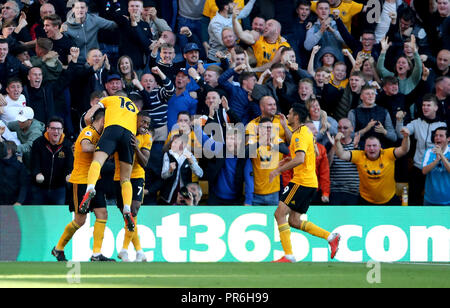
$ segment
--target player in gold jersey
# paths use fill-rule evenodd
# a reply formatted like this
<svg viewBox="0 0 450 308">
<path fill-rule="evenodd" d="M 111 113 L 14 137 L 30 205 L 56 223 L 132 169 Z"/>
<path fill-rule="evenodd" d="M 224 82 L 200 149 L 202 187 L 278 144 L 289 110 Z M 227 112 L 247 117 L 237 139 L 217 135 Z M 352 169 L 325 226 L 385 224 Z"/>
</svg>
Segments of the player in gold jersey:
<svg viewBox="0 0 450 308">
<path fill-rule="evenodd" d="M 133 194 L 131 206 L 131 214 L 136 225 L 134 231 L 131 231 L 127 228 L 125 228 L 125 235 L 122 249 L 119 253 L 118 257 L 124 262 L 128 262 L 128 246 L 131 241 L 136 251 L 136 262 L 146 262 L 146 257 L 141 247 L 137 227 L 137 215 L 144 196 L 145 174 L 144 168 L 146 167 L 150 154 L 152 143 L 152 138 L 148 131 L 151 120 L 150 115 L 145 111 L 138 112 L 137 123 L 137 135 L 132 137 L 132 144 L 135 149 L 135 154 L 131 177 L 131 182 L 133 190 Z M 115 152 L 114 157 L 116 165 L 114 177 L 115 184 L 117 188 L 120 188 L 120 168 L 118 154 Z M 121 198 L 117 198 L 117 205 L 121 212 L 123 211 L 123 203 Z"/>
<path fill-rule="evenodd" d="M 124 205 L 123 214 L 128 223 L 128 229 L 132 232 L 135 224 L 131 214 L 132 188 L 130 180 L 134 154 L 134 149 L 131 143 L 132 135 L 136 135 L 137 125 L 137 117 L 138 109 L 136 105 L 128 98 L 124 92 L 120 91 L 114 96 L 109 96 L 101 99 L 98 104 L 105 108 L 105 121 L 103 133 L 98 143 L 94 157 L 88 172 L 88 176 L 86 192 L 79 206 L 79 210 L 82 214 L 88 210 L 91 199 L 95 196 L 95 185 L 99 177 L 102 166 L 108 157 L 114 153 L 118 152 L 120 164 L 120 173 L 121 193 Z"/>
<path fill-rule="evenodd" d="M 309 129 L 303 125 L 306 115 L 299 104 L 293 104 L 287 117 L 288 123 L 293 130 L 290 146 L 290 150 L 291 158 L 284 159 L 280 162 L 279 167 L 270 173 L 268 181 L 272 182 L 274 178 L 280 175 L 282 171 L 293 169 L 293 177 L 289 184 L 284 189 L 275 213 L 275 216 L 280 234 L 280 240 L 286 256 L 274 262 L 291 263 L 295 263 L 290 237 L 290 226 L 303 231 L 312 235 L 326 239 L 329 243 L 331 248 L 331 258 L 334 258 L 337 251 L 340 235 L 336 233 L 332 234 L 309 221 L 301 220 L 301 214 L 306 214 L 310 203 L 313 198 L 318 186 L 315 163 L 316 161 L 316 151 L 313 135 Z M 285 217 L 289 215 L 288 221 Z"/>
<path fill-rule="evenodd" d="M 86 187 L 88 171 L 93 158 L 95 149 L 102 133 L 104 125 L 104 110 L 99 110 L 94 114 L 92 124 L 84 128 L 80 133 L 74 145 L 74 159 L 73 170 L 69 179 L 70 186 L 69 211 L 75 213 L 74 220 L 67 225 L 57 245 L 53 248 L 52 253 L 59 261 L 67 261 L 64 252 L 65 247 L 79 228 L 83 226 L 86 220 L 87 213 L 80 213 L 78 209 L 79 200 L 82 198 Z M 93 199 L 91 208 L 96 216 L 96 220 L 94 226 L 93 238 L 94 238 L 92 261 L 115 261 L 102 255 L 101 250 L 107 217 L 106 200 L 102 187 L 103 183 L 98 182 L 96 186 L 97 194 Z"/>
</svg>

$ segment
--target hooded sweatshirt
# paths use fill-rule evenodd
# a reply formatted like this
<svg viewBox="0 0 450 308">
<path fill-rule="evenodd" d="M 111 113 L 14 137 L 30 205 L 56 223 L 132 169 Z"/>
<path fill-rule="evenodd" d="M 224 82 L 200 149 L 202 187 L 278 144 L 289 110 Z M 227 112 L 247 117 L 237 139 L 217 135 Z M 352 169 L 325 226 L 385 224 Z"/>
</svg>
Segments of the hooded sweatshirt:
<svg viewBox="0 0 450 308">
<path fill-rule="evenodd" d="M 439 121 L 438 116 L 432 120 L 425 118 L 419 118 L 412 121 L 408 124 L 406 126 L 409 131 L 411 136 L 414 135 L 415 139 L 417 140 L 416 149 L 413 160 L 414 166 L 422 170 L 422 165 L 423 159 L 426 149 L 430 148 L 434 146 L 433 142 L 431 138 L 432 131 L 439 127 L 443 126 L 446 127 L 446 123 Z M 396 128 L 397 134 L 401 136 L 400 131 L 403 127 L 403 121 L 397 121 Z"/>
<path fill-rule="evenodd" d="M 44 181 L 40 184 L 36 184 L 40 187 L 46 189 L 52 189 L 64 187 L 66 182 L 66 176 L 71 173 L 73 165 L 73 156 L 70 142 L 66 141 L 64 134 L 61 136 L 60 141 L 53 146 L 49 141 L 48 133 L 46 132 L 43 136 L 39 137 L 33 144 L 31 156 L 31 169 L 32 179 L 35 179 L 37 174 L 42 173 L 44 176 Z"/>
<path fill-rule="evenodd" d="M 107 29 L 111 30 L 117 27 L 116 23 L 93 14 L 87 13 L 84 22 L 80 24 L 75 21 L 74 13 L 70 11 L 67 17 L 67 21 L 63 24 L 67 25 L 67 31 L 64 33 L 69 36 L 80 49 L 80 54 L 78 60 L 81 63 L 85 62 L 87 53 L 90 49 L 99 48 L 99 45 L 97 36 L 99 29 Z"/>
</svg>

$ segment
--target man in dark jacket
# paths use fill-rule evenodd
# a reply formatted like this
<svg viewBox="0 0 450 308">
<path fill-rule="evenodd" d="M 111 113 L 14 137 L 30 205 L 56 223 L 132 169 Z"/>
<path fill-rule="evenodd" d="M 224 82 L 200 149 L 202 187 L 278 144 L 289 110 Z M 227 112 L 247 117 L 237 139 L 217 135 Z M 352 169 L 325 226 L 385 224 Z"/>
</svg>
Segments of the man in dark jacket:
<svg viewBox="0 0 450 308">
<path fill-rule="evenodd" d="M 109 10 L 108 8 L 105 17 L 116 22 L 118 26 L 118 31 L 120 32 L 119 45 L 119 54 L 122 55 L 126 54 L 132 59 L 134 68 L 138 71 L 143 69 L 145 65 L 145 60 L 150 52 L 149 47 L 151 43 L 152 35 L 151 29 L 147 23 L 141 19 L 141 14 L 143 10 L 143 5 L 142 1 L 132 0 L 128 2 L 128 14 L 125 16 L 125 10 L 119 6 L 113 5 Z"/>
<path fill-rule="evenodd" d="M 29 70 L 28 77 L 28 83 L 24 88 L 24 93 L 27 103 L 35 112 L 35 118 L 43 123 L 47 123 L 50 118 L 56 115 L 62 117 L 66 122 L 66 128 L 68 133 L 74 133 L 70 122 L 70 107 L 66 101 L 65 96 L 65 91 L 76 76 L 77 64 L 70 62 L 67 69 L 62 71 L 57 80 L 44 82 L 42 69 L 38 67 L 34 67 Z"/>
<path fill-rule="evenodd" d="M 13 56 L 9 54 L 9 48 L 8 43 L 6 39 L 0 39 L 0 83 L 2 86 L 2 93 L 7 93 L 5 92 L 7 80 L 13 77 L 18 77 L 25 81 L 28 70 L 28 68 L 21 63 L 18 59 Z"/>
<path fill-rule="evenodd" d="M 17 147 L 13 141 L 0 141 L 0 149 L 2 145 L 6 148 L 7 153 L 5 157 L 0 157 L 0 205 L 22 205 L 25 201 L 28 189 L 28 175 L 25 166 L 17 158 L 15 154 Z M 1 134 L 2 127 L 0 123 L 0 139 L 2 139 Z"/>
<path fill-rule="evenodd" d="M 194 127 L 194 132 L 198 140 L 202 140 L 204 158 L 207 158 L 205 170 L 205 178 L 208 182 L 208 205 L 244 205 L 244 199 L 243 190 L 245 177 L 251 173 L 243 170 L 250 164 L 246 164 L 248 153 L 244 146 L 244 128 L 236 126 L 236 130 L 231 128 L 226 135 L 225 143 L 216 141 L 204 133 L 198 120 L 195 120 Z M 248 187 L 246 187 L 246 195 L 248 192 Z"/>
<path fill-rule="evenodd" d="M 35 205 L 60 205 L 65 204 L 66 190 L 66 178 L 71 172 L 73 165 L 73 155 L 70 142 L 66 139 L 63 133 L 64 126 L 64 122 L 61 118 L 53 117 L 48 121 L 45 134 L 34 141 L 32 148 L 31 156 L 32 158 L 31 167 L 33 199 L 32 202 Z"/>
</svg>

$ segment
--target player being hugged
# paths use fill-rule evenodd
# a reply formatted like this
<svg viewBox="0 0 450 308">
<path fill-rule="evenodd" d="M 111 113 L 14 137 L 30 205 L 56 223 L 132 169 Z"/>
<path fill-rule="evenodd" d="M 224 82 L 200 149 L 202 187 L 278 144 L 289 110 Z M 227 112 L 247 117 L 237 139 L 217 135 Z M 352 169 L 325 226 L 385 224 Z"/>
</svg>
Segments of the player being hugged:
<svg viewBox="0 0 450 308">
<path fill-rule="evenodd" d="M 131 182 L 133 190 L 133 194 L 131 206 L 131 214 L 136 225 L 134 231 L 130 231 L 126 223 L 125 228 L 125 234 L 122 248 L 118 255 L 118 256 L 122 261 L 126 262 L 130 261 L 128 257 L 128 247 L 131 241 L 136 251 L 136 262 L 146 262 L 146 257 L 141 247 L 137 227 L 137 216 L 139 209 L 144 197 L 145 175 L 145 168 L 148 162 L 152 145 L 152 137 L 148 131 L 151 120 L 150 115 L 145 111 L 139 111 L 137 118 L 137 135 L 132 137 L 132 144 L 135 149 L 135 154 L 131 177 Z M 120 187 L 120 169 L 118 153 L 114 153 L 115 165 L 114 183 L 118 190 Z M 123 203 L 120 197 L 117 200 L 117 207 L 123 212 Z"/>
<path fill-rule="evenodd" d="M 67 244 L 72 238 L 76 231 L 84 225 L 86 220 L 87 212 L 81 213 L 78 208 L 79 200 L 83 197 L 86 187 L 88 171 L 93 159 L 95 149 L 102 133 L 104 125 L 104 117 L 105 113 L 103 109 L 99 109 L 94 113 L 92 123 L 81 131 L 74 145 L 74 158 L 73 169 L 69 178 L 70 188 L 68 193 L 69 197 L 69 211 L 75 213 L 74 218 L 65 228 L 57 244 L 53 249 L 51 253 L 56 257 L 58 261 L 67 261 L 64 253 L 64 249 Z M 116 261 L 106 257 L 101 254 L 101 250 L 107 218 L 106 199 L 103 186 L 105 184 L 100 180 L 96 185 L 97 194 L 92 200 L 90 209 L 94 212 L 96 219 L 94 225 L 93 240 L 93 254 L 90 261 Z"/>
<path fill-rule="evenodd" d="M 130 231 L 134 230 L 135 223 L 131 213 L 131 205 L 133 192 L 130 180 L 134 154 L 134 147 L 132 144 L 132 139 L 137 130 L 137 120 L 138 108 L 127 96 L 124 91 L 119 91 L 113 96 L 109 96 L 102 99 L 98 102 L 105 110 L 104 130 L 97 145 L 92 162 L 89 169 L 88 175 L 86 192 L 79 206 L 79 212 L 84 214 L 88 210 L 90 202 L 96 193 L 95 186 L 100 174 L 101 168 L 109 156 L 117 152 L 119 157 L 121 194 L 123 202 L 123 213 L 127 226 Z"/>
</svg>

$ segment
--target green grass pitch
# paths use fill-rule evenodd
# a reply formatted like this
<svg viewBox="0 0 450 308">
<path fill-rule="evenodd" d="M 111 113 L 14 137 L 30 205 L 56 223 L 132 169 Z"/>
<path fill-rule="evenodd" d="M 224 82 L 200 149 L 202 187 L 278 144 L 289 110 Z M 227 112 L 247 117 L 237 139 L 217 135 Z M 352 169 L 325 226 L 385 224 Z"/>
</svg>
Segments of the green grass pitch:
<svg viewBox="0 0 450 308">
<path fill-rule="evenodd" d="M 300 262 L 295 264 L 252 263 L 96 263 L 82 262 L 70 268 L 65 262 L 0 262 L 0 288 L 14 287 L 51 288 L 90 288 L 94 287 L 105 288 L 120 288 L 137 287 L 160 288 L 312 288 L 414 288 L 418 287 L 443 288 L 450 288 L 450 264 L 435 263 L 425 264 L 399 263 L 380 263 L 376 266 L 369 266 L 365 263 L 341 263 L 337 262 L 321 263 Z M 78 277 L 70 275 L 79 269 L 79 284 L 76 280 L 69 280 Z"/>
</svg>

